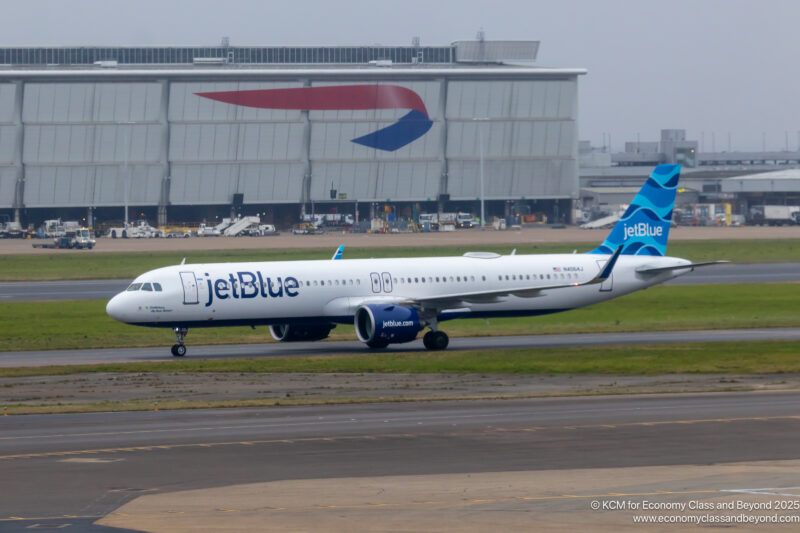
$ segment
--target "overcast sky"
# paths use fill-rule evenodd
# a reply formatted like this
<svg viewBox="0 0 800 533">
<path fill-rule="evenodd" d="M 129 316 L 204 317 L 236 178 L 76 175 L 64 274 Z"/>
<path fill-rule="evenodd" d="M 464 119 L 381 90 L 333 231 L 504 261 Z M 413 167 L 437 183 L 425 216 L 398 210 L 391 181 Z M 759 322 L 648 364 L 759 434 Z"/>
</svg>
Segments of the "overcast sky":
<svg viewBox="0 0 800 533">
<path fill-rule="evenodd" d="M 408 0 L 402 1 L 312 0 L 1 0 L 0 46 L 113 45 L 215 45 L 222 36 L 229 36 L 233 45 L 409 45 L 413 36 L 419 36 L 423 44 L 438 45 L 473 38 L 482 27 L 488 39 L 541 40 L 538 64 L 543 66 L 588 68 L 590 74 L 580 79 L 580 137 L 600 146 L 604 133 L 609 134 L 614 148 L 621 149 L 624 140 L 658 140 L 661 128 L 685 128 L 690 139 L 704 140 L 705 151 L 712 150 L 712 131 L 717 150 L 727 150 L 730 132 L 732 150 L 762 149 L 762 135 L 766 133 L 766 149 L 783 149 L 788 131 L 790 149 L 797 150 L 800 127 L 800 1 L 796 0 L 548 0 Z"/>
</svg>

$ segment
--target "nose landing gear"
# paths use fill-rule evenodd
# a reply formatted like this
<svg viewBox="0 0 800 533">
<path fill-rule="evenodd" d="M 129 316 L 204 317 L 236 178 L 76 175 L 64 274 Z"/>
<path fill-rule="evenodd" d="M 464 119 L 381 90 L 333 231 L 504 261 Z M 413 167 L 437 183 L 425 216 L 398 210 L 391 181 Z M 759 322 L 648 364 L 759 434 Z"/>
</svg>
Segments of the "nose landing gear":
<svg viewBox="0 0 800 533">
<path fill-rule="evenodd" d="M 184 338 L 188 333 L 188 328 L 180 328 L 176 327 L 174 330 L 176 337 L 177 343 L 172 346 L 171 351 L 172 355 L 176 357 L 183 357 L 186 353 L 186 347 L 184 344 Z"/>
</svg>

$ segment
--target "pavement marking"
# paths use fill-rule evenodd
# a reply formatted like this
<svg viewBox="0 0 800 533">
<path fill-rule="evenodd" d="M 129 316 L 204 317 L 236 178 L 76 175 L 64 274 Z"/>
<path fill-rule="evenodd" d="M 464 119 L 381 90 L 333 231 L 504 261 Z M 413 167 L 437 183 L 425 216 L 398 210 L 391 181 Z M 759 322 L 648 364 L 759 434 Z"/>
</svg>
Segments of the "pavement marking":
<svg viewBox="0 0 800 533">
<path fill-rule="evenodd" d="M 63 459 L 58 462 L 71 463 L 108 463 L 122 461 L 122 458 L 111 459 L 91 458 L 74 458 Z"/>
<path fill-rule="evenodd" d="M 19 521 L 38 521 L 49 520 L 72 519 L 98 519 L 103 517 L 105 515 L 58 515 L 60 516 L 38 517 L 20 517 L 16 516 L 6 517 L 0 517 L 0 522 Z"/>
<path fill-rule="evenodd" d="M 20 459 L 108 453 L 135 452 L 159 450 L 170 450 L 184 448 L 207 448 L 238 445 L 275 444 L 282 443 L 293 444 L 301 442 L 334 442 L 346 440 L 373 440 L 379 438 L 418 438 L 423 436 L 438 435 L 442 437 L 443 433 L 389 433 L 374 435 L 347 435 L 335 437 L 322 436 L 318 437 L 307 437 L 291 439 L 276 439 L 198 443 L 164 444 L 93 449 L 72 450 L 5 455 L 0 456 L 0 460 Z M 678 424 L 719 423 L 754 421 L 800 420 L 800 416 L 776 416 L 772 417 L 747 417 L 665 421 L 652 422 L 648 421 L 616 424 L 615 429 L 627 427 L 647 427 Z M 607 424 L 589 424 L 577 426 L 555 426 L 545 427 L 539 426 L 524 428 L 489 428 L 482 433 L 517 432 L 548 430 L 609 429 Z M 444 436 L 455 437 L 465 433 L 450 432 Z M 473 433 L 467 429 L 466 433 Z"/>
<path fill-rule="evenodd" d="M 308 505 L 293 507 L 279 507 L 261 506 L 254 508 L 233 509 L 219 508 L 214 510 L 223 513 L 244 513 L 277 511 L 300 512 L 328 510 L 356 510 L 382 508 L 394 508 L 428 506 L 460 506 L 477 504 L 496 503 L 539 502 L 565 500 L 596 499 L 624 497 L 659 496 L 678 496 L 712 494 L 718 494 L 723 491 L 716 489 L 708 489 L 706 490 L 665 491 L 622 493 L 576 494 L 566 494 L 546 496 L 514 496 L 498 498 L 463 498 L 447 500 L 431 500 L 400 502 L 372 502 L 357 504 L 328 504 Z M 109 516 L 122 516 L 113 511 Z M 170 513 L 180 512 L 173 509 L 165 512 Z"/>
<path fill-rule="evenodd" d="M 720 492 L 740 493 L 777 496 L 800 498 L 800 486 L 793 487 L 771 488 L 736 489 L 731 489 L 721 490 Z M 797 491 L 795 492 L 779 492 L 781 491 Z"/>
</svg>

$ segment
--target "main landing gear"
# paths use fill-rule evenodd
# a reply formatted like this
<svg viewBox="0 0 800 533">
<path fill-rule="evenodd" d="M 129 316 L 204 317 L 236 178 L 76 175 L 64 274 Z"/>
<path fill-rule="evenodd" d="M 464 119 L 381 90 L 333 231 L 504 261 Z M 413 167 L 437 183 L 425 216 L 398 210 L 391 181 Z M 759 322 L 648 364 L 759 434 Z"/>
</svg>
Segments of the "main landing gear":
<svg viewBox="0 0 800 533">
<path fill-rule="evenodd" d="M 442 350 L 446 349 L 449 343 L 449 337 L 443 331 L 435 330 L 437 331 L 431 330 L 423 335 L 423 343 L 426 348 L 430 350 Z"/>
<path fill-rule="evenodd" d="M 188 333 L 188 328 L 179 328 L 175 327 L 174 331 L 176 335 L 176 339 L 177 343 L 172 346 L 171 351 L 172 355 L 176 357 L 183 357 L 186 353 L 186 347 L 184 344 L 184 338 Z"/>
</svg>

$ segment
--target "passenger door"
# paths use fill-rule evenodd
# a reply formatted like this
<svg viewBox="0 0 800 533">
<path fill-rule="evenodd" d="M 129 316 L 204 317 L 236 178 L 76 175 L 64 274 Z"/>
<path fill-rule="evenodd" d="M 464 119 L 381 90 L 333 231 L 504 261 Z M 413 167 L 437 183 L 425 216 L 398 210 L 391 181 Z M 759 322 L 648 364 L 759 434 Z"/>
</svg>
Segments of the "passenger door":
<svg viewBox="0 0 800 533">
<path fill-rule="evenodd" d="M 373 293 L 381 293 L 381 278 L 379 274 L 375 272 L 370 274 L 372 290 Z"/>
<path fill-rule="evenodd" d="M 199 304 L 197 282 L 193 272 L 180 272 L 184 295 L 184 304 Z"/>
<path fill-rule="evenodd" d="M 391 293 L 393 288 L 392 283 L 392 278 L 391 274 L 387 272 L 382 272 L 382 278 L 383 290 L 387 293 Z"/>
</svg>

